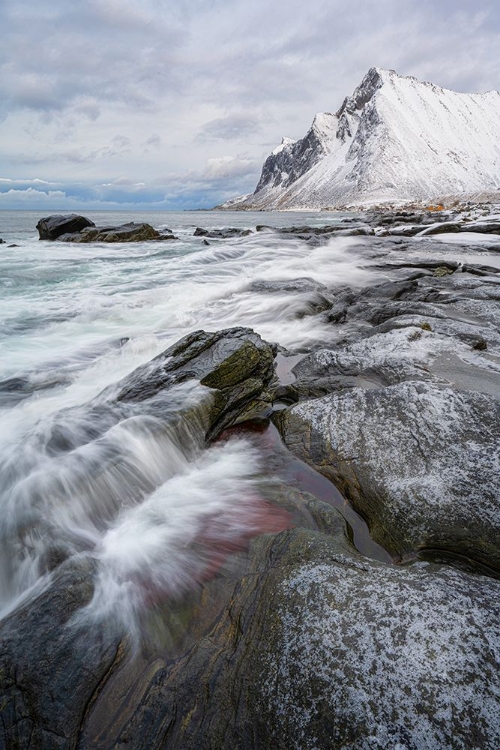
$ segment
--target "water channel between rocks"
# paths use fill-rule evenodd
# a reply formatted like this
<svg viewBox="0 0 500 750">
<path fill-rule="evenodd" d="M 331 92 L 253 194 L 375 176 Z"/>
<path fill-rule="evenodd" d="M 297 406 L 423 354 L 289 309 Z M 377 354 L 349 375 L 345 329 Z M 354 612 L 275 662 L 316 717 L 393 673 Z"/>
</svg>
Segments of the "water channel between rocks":
<svg viewBox="0 0 500 750">
<path fill-rule="evenodd" d="M 355 510 L 332 482 L 314 469 L 296 457 L 285 447 L 275 426 L 266 420 L 239 424 L 226 432 L 236 433 L 249 437 L 263 454 L 267 465 L 278 469 L 280 478 L 287 484 L 300 491 L 306 493 L 338 510 L 348 524 L 348 533 L 356 549 L 365 556 L 381 562 L 390 564 L 394 562 L 392 556 L 380 545 L 371 538 L 367 524 Z"/>
<path fill-rule="evenodd" d="M 387 550 L 371 538 L 367 523 L 352 507 L 349 502 L 331 481 L 304 462 L 294 456 L 283 443 L 275 426 L 269 422 L 264 422 L 259 425 L 255 423 L 247 424 L 246 429 L 257 436 L 257 445 L 265 455 L 274 454 L 275 460 L 279 455 L 280 476 L 293 487 L 309 494 L 339 511 L 348 525 L 349 534 L 354 545 L 361 554 L 378 561 L 390 564 L 395 561 Z M 305 354 L 296 354 L 288 356 L 279 353 L 276 358 L 276 373 L 282 386 L 292 384 L 295 379 L 293 368 L 304 358 Z M 281 408 L 281 404 L 276 404 L 275 408 Z M 243 429 L 241 424 L 238 429 Z"/>
</svg>

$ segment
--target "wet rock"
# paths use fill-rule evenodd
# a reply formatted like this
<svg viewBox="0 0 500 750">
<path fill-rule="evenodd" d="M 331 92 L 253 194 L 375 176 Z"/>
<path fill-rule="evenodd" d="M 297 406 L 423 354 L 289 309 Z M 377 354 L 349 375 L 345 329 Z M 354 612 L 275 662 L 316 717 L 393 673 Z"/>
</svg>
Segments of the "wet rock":
<svg viewBox="0 0 500 750">
<path fill-rule="evenodd" d="M 434 270 L 438 268 L 447 268 L 451 271 L 457 270 L 460 266 L 459 262 L 452 260 L 440 260 L 422 257 L 417 259 L 410 259 L 407 261 L 395 261 L 379 266 L 382 268 L 393 269 L 402 268 L 407 269 L 416 268 L 424 270 Z"/>
<path fill-rule="evenodd" d="M 500 234 L 500 222 L 493 220 L 489 220 L 487 221 L 477 221 L 463 225 L 461 231 L 471 232 L 485 234 Z"/>
<path fill-rule="evenodd" d="M 420 232 L 418 236 L 429 236 L 442 234 L 447 233 L 455 233 L 463 231 L 463 224 L 455 222 L 442 222 L 436 225 L 432 225 L 425 229 Z"/>
<path fill-rule="evenodd" d="M 387 232 L 387 235 L 391 236 L 402 237 L 407 237 L 414 236 L 418 234 L 422 231 L 421 225 L 404 225 L 402 226 L 391 227 Z"/>
<path fill-rule="evenodd" d="M 345 526 L 337 513 L 325 504 L 292 490 L 285 503 L 299 503 L 315 517 L 319 530 L 300 528 L 255 538 L 249 549 L 188 597 L 157 604 L 154 617 L 163 619 L 165 631 L 158 645 L 133 650 L 114 628 L 96 622 L 91 629 L 71 625 L 71 619 L 92 595 L 93 562 L 86 560 L 63 566 L 49 590 L 3 622 L 0 679 L 3 697 L 0 736 L 7 747 L 79 748 L 109 748 L 127 744 L 133 748 L 202 750 L 253 747 L 286 749 L 359 747 L 388 748 L 495 748 L 500 740 L 499 674 L 496 666 L 500 653 L 500 582 L 427 562 L 399 568 L 370 561 L 354 551 L 345 536 Z"/>
<path fill-rule="evenodd" d="M 70 215 L 54 215 L 40 219 L 36 226 L 38 230 L 40 240 L 55 240 L 65 234 L 77 233 L 86 228 L 95 227 L 95 223 L 80 215 L 72 214 Z"/>
<path fill-rule="evenodd" d="M 244 237 L 253 233 L 250 229 L 232 228 L 226 228 L 219 230 L 214 229 L 212 230 L 197 227 L 194 232 L 193 236 L 199 236 L 217 239 L 226 239 L 238 237 Z"/>
<path fill-rule="evenodd" d="M 498 652 L 500 634 L 497 620 L 499 583 L 425 565 L 410 569 L 386 568 L 352 556 L 329 536 L 299 530 L 279 535 L 258 556 L 273 562 L 256 579 L 242 578 L 240 590 L 231 599 L 231 616 L 211 631 L 204 653 L 198 648 L 180 663 L 183 668 L 196 669 L 201 683 L 207 681 L 206 665 L 210 663 L 210 698 L 201 706 L 184 682 L 174 693 L 175 682 L 167 692 L 165 678 L 146 699 L 146 706 L 155 716 L 163 702 L 169 721 L 167 746 L 189 748 L 232 747 L 315 748 L 372 747 L 380 750 L 392 747 L 468 748 L 476 742 L 495 743 L 499 737 L 498 674 L 490 654 Z M 153 729 L 148 728 L 147 743 L 155 747 Z"/>
<path fill-rule="evenodd" d="M 432 317 L 447 318 L 446 314 L 438 307 L 427 302 L 397 301 L 395 302 L 387 302 L 380 306 L 374 306 L 371 311 L 366 311 L 365 318 L 376 327 L 390 320 L 405 318 L 412 316 Z M 406 322 L 405 325 L 413 325 L 415 322 Z M 400 326 L 397 320 L 395 328 Z"/>
<path fill-rule="evenodd" d="M 162 235 L 149 224 L 131 222 L 115 227 L 101 227 L 103 228 L 92 227 L 84 229 L 82 231 L 69 234 L 63 234 L 57 238 L 61 241 L 79 243 L 102 242 L 110 243 L 121 242 L 134 242 L 163 239 L 176 239 L 172 236 L 166 236 Z"/>
<path fill-rule="evenodd" d="M 96 563 L 83 552 L 77 554 L 54 541 L 40 560 L 41 573 L 52 571 L 53 578 L 34 592 L 28 601 L 0 623 L 2 650 L 0 657 L 0 680 L 2 693 L 0 743 L 10 747 L 70 748 L 75 746 L 90 709 L 96 705 L 121 661 L 123 630 L 115 621 L 97 620 L 80 625 L 72 619 L 93 597 Z M 244 415 L 259 412 L 265 405 L 266 389 L 274 380 L 274 349 L 251 330 L 239 328 L 213 334 L 198 332 L 186 337 L 115 386 L 110 387 L 82 410 L 76 407 L 58 414 L 46 435 L 47 456 L 69 456 L 80 446 L 100 439 L 121 420 L 151 414 L 155 431 L 192 424 L 212 437 Z M 149 666 L 144 674 L 140 672 L 141 660 L 138 656 L 131 673 L 122 677 L 118 684 L 128 690 L 139 679 L 142 691 L 155 693 L 155 671 Z M 187 391 L 179 393 L 173 386 L 194 378 L 204 385 L 204 402 L 187 403 Z M 96 476 L 91 488 L 98 485 L 106 471 L 106 461 L 112 464 L 118 459 L 113 450 L 102 452 L 96 462 Z M 131 701 L 130 710 L 118 706 L 118 724 L 142 713 L 142 700 L 139 695 Z M 181 618 L 185 602 L 165 602 L 165 626 L 168 632 L 170 616 Z M 182 675 L 181 684 L 197 691 L 195 669 L 191 675 Z M 61 490 L 60 477 L 55 473 L 53 487 L 45 486 L 51 498 Z M 213 611 L 209 610 L 206 623 L 200 624 L 191 613 L 195 630 L 211 626 Z M 109 715 L 98 731 L 105 732 L 116 728 Z M 149 493 L 155 488 L 143 480 L 140 490 Z M 94 735 L 85 746 L 96 747 Z M 158 736 L 153 744 L 146 747 L 160 746 Z M 111 493 L 117 489 L 109 484 L 107 491 Z M 134 747 L 141 746 L 137 735 Z M 85 459 L 80 455 L 80 471 Z M 167 670 L 167 662 L 163 662 L 162 671 Z M 74 555 L 71 560 L 65 561 L 68 554 Z M 129 649 L 128 658 L 135 658 Z M 156 715 L 165 717 L 165 710 Z"/>
<path fill-rule="evenodd" d="M 261 293 L 299 293 L 322 292 L 327 291 L 327 287 L 323 284 L 311 278 L 305 277 L 296 279 L 284 280 L 267 280 L 263 279 L 256 280 L 250 283 L 248 289 L 251 291 Z"/>
<path fill-rule="evenodd" d="M 461 269 L 463 273 L 468 273 L 473 275 L 482 276 L 489 276 L 500 273 L 500 269 L 496 267 L 477 264 L 464 263 Z"/>
<path fill-rule="evenodd" d="M 295 386 L 291 384 L 283 385 L 276 388 L 274 392 L 274 400 L 280 402 L 290 404 L 296 403 L 300 400 L 299 394 Z"/>
<path fill-rule="evenodd" d="M 319 227 L 314 227 L 305 225 L 288 227 L 270 227 L 263 225 L 258 225 L 256 228 L 257 231 L 262 231 L 271 229 L 274 231 L 284 235 L 308 236 L 329 235 L 338 230 L 340 226 L 339 224 L 336 225 L 327 225 Z"/>
<path fill-rule="evenodd" d="M 366 218 L 372 226 L 376 226 L 388 228 L 397 227 L 404 225 L 433 225 L 437 223 L 449 222 L 454 219 L 456 215 L 452 212 L 448 211 L 402 210 L 391 210 L 382 212 L 372 211 L 367 212 Z"/>
<path fill-rule="evenodd" d="M 0 658 L 0 680 L 2 696 L 0 744 L 7 748 L 43 748 L 49 750 L 63 750 L 74 746 L 86 708 L 93 699 L 100 684 L 105 682 L 110 668 L 118 657 L 121 637 L 97 623 L 91 638 L 84 627 L 70 627 L 68 623 L 77 610 L 89 602 L 93 592 L 92 578 L 95 565 L 87 558 L 67 565 L 58 574 L 48 590 L 26 604 L 1 623 L 2 648 Z"/>
<path fill-rule="evenodd" d="M 342 228 L 338 229 L 332 233 L 332 236 L 371 236 L 374 234 L 374 230 L 370 227 L 354 227 L 344 229 Z"/>
<path fill-rule="evenodd" d="M 492 395 L 452 389 L 443 383 L 430 382 L 430 373 L 421 372 L 422 381 L 401 382 L 384 388 L 368 389 L 357 388 L 298 405 L 278 414 L 277 421 L 286 444 L 301 458 L 311 463 L 332 479 L 368 522 L 374 538 L 395 554 L 402 556 L 424 548 L 443 550 L 463 555 L 500 572 L 500 498 L 498 484 L 500 461 L 500 401 Z M 404 365 L 399 365 L 398 378 L 403 375 Z"/>
<path fill-rule="evenodd" d="M 148 363 L 137 369 L 118 385 L 115 398 L 117 402 L 140 402 L 152 398 L 158 393 L 174 385 L 193 379 L 199 380 L 201 384 L 214 391 L 209 430 L 211 437 L 237 418 L 244 419 L 264 408 L 269 401 L 265 391 L 275 379 L 274 362 L 275 350 L 250 329 L 235 328 L 212 333 L 198 331 L 188 335 Z"/>
</svg>

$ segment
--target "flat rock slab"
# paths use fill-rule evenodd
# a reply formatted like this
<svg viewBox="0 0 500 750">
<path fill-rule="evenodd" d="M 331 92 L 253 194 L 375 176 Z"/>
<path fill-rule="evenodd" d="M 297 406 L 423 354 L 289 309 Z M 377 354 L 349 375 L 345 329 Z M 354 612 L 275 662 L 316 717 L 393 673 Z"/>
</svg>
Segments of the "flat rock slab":
<svg viewBox="0 0 500 750">
<path fill-rule="evenodd" d="M 392 385 L 409 380 L 432 381 L 445 384 L 453 384 L 460 389 L 476 391 L 500 397 L 500 368 L 495 355 L 491 356 L 489 351 L 498 351 L 499 338 L 494 327 L 479 329 L 477 325 L 447 318 L 430 304 L 425 306 L 414 303 L 394 303 L 389 309 L 379 308 L 375 319 L 379 324 L 370 331 L 371 335 L 335 349 L 320 349 L 306 357 L 293 367 L 293 374 L 298 378 L 294 385 L 303 394 L 313 393 L 320 381 L 326 389 L 323 393 L 363 384 L 369 388 Z M 479 334 L 480 329 L 487 336 L 487 340 Z M 470 378 L 463 377 L 469 372 Z"/>
<path fill-rule="evenodd" d="M 373 537 L 395 555 L 403 556 L 416 550 L 427 548 L 460 554 L 500 571 L 500 401 L 485 394 L 457 390 L 432 382 L 405 382 L 389 387 L 371 390 L 356 388 L 300 404 L 279 414 L 279 426 L 285 442 L 291 450 L 332 478 L 357 509 L 368 521 Z"/>
</svg>

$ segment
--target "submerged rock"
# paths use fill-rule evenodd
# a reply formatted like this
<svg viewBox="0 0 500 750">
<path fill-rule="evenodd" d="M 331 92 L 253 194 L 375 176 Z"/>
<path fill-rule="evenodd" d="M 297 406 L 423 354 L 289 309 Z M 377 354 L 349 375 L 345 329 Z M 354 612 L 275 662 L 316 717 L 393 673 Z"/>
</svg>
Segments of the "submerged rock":
<svg viewBox="0 0 500 750">
<path fill-rule="evenodd" d="M 95 227 L 94 222 L 80 215 L 73 214 L 69 215 L 54 215 L 40 219 L 36 226 L 38 230 L 40 240 L 56 240 L 62 235 L 72 233 L 77 233 L 86 228 Z"/>
</svg>

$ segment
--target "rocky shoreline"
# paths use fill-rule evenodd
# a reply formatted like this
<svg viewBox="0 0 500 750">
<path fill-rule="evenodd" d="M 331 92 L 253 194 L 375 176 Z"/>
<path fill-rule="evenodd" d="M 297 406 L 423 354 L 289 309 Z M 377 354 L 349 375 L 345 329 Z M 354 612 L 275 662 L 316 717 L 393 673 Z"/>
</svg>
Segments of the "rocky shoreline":
<svg viewBox="0 0 500 750">
<path fill-rule="evenodd" d="M 224 440 L 228 429 L 250 430 L 273 421 L 292 456 L 331 481 L 365 521 L 375 542 L 389 552 L 386 562 L 360 553 L 352 542 L 352 531 L 335 505 L 285 471 L 267 496 L 259 530 L 217 564 L 217 574 L 204 577 L 190 593 L 160 602 L 143 614 L 149 637 L 139 646 L 109 622 L 95 622 L 92 631 L 72 625 L 75 614 L 93 598 L 97 568 L 91 556 L 68 557 L 54 549 L 48 586 L 1 622 L 2 743 L 9 748 L 182 748 L 188 750 L 223 748 L 349 748 L 353 750 L 496 749 L 500 743 L 500 218 L 495 207 L 472 206 L 468 210 L 371 212 L 332 226 L 283 228 L 255 227 L 255 233 L 275 232 L 326 248 L 332 237 L 348 237 L 362 264 L 377 272 L 361 291 L 345 285 L 332 288 L 309 279 L 258 282 L 265 294 L 301 295 L 304 315 L 318 316 L 332 329 L 332 343 L 295 355 L 290 382 L 279 382 L 273 365 L 278 349 L 247 328 L 190 334 L 91 404 L 97 416 L 106 404 L 106 420 L 141 410 L 162 420 L 166 430 L 183 420 L 196 420 L 206 441 Z M 199 407 L 168 409 L 177 385 L 196 379 L 211 397 Z M 201 240 L 227 241 L 243 235 L 236 230 L 197 231 Z M 279 445 L 269 455 L 269 472 L 291 455 Z M 61 431 L 54 423 L 54 450 L 69 450 L 56 442 Z M 79 237 L 95 229 L 87 225 L 69 232 Z M 280 350 L 284 359 L 298 353 Z M 69 241 L 65 230 L 55 239 Z"/>
</svg>

